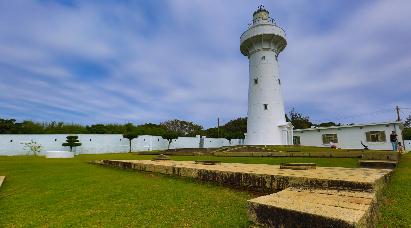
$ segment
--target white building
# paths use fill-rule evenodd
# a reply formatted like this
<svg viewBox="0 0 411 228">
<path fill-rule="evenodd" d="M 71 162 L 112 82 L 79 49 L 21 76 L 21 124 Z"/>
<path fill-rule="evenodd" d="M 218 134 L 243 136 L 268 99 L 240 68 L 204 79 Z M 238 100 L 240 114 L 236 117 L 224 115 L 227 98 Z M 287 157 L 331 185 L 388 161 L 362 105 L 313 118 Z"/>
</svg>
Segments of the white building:
<svg viewBox="0 0 411 228">
<path fill-rule="evenodd" d="M 292 125 L 286 122 L 285 117 L 284 105 L 279 74 L 278 63 L 278 56 L 287 44 L 284 30 L 278 26 L 269 16 L 269 12 L 261 7 L 253 13 L 253 21 L 249 28 L 241 35 L 240 42 L 240 52 L 249 58 L 249 80 L 248 103 L 248 111 L 247 132 L 245 142 L 248 145 L 285 145 L 292 144 Z"/>
<path fill-rule="evenodd" d="M 353 125 L 349 125 L 303 129 L 295 129 L 293 139 L 294 145 L 329 147 L 331 141 L 337 144 L 337 148 L 350 149 L 363 149 L 361 142 L 370 149 L 379 150 L 391 150 L 392 146 L 390 142 L 390 135 L 393 130 L 397 133 L 399 142 L 403 143 L 402 134 L 403 126 L 401 122 L 384 122 L 380 123 L 361 124 Z"/>
</svg>

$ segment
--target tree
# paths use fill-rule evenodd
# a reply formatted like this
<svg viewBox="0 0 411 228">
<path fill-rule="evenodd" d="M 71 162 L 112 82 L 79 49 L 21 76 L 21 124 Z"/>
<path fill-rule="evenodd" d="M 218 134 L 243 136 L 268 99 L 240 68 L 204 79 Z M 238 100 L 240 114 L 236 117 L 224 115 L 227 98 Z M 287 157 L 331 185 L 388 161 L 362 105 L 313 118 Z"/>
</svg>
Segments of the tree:
<svg viewBox="0 0 411 228">
<path fill-rule="evenodd" d="M 235 119 L 228 122 L 224 125 L 220 126 L 219 133 L 217 127 L 210 128 L 202 132 L 208 137 L 211 138 L 215 138 L 220 137 L 225 138 L 229 140 L 234 139 L 240 139 L 244 138 L 244 133 L 246 133 L 247 129 L 247 118 L 245 117 L 242 117 Z"/>
<path fill-rule="evenodd" d="M 3 134 L 7 134 L 12 133 L 13 129 L 14 129 L 16 120 L 14 119 L 0 119 L 0 133 Z"/>
<path fill-rule="evenodd" d="M 410 115 L 405 119 L 404 124 L 404 130 L 402 132 L 404 141 L 405 140 L 411 140 L 411 115 Z"/>
<path fill-rule="evenodd" d="M 411 128 L 404 128 L 403 132 L 402 130 L 403 138 L 405 140 L 411 140 Z"/>
<path fill-rule="evenodd" d="M 411 128 L 411 115 L 410 115 L 405 119 L 404 123 L 404 127 L 407 128 Z"/>
<path fill-rule="evenodd" d="M 228 134 L 229 134 L 234 138 L 244 138 L 244 133 L 248 132 L 247 131 L 247 117 L 242 117 L 235 119 L 228 122 L 221 128 L 223 128 L 225 133 Z"/>
<path fill-rule="evenodd" d="M 138 137 L 139 135 L 139 133 L 137 132 L 127 132 L 123 134 L 123 138 L 127 138 L 129 141 L 129 153 L 131 153 L 132 141 L 134 139 Z"/>
<path fill-rule="evenodd" d="M 310 121 L 308 116 L 304 116 L 301 114 L 296 112 L 294 108 L 292 108 L 289 113 L 289 119 L 290 121 L 293 125 L 295 129 L 302 129 L 309 128 L 313 125 Z"/>
<path fill-rule="evenodd" d="M 177 133 L 180 136 L 195 136 L 195 135 L 200 133 L 203 129 L 203 127 L 192 122 L 185 121 L 176 119 L 172 120 L 170 120 L 160 123 L 160 126 L 163 126 L 168 131 Z"/>
<path fill-rule="evenodd" d="M 28 153 L 32 153 L 35 157 L 36 156 L 40 153 L 43 148 L 40 144 L 36 144 L 38 143 L 36 142 L 32 140 L 28 142 L 20 143 L 24 145 L 24 149 L 28 150 L 30 152 Z"/>
<path fill-rule="evenodd" d="M 172 131 L 168 131 L 166 132 L 161 136 L 168 141 L 168 150 L 170 147 L 171 143 L 173 139 L 177 139 L 179 137 L 178 133 Z"/>
<path fill-rule="evenodd" d="M 67 136 L 66 138 L 66 142 L 65 142 L 61 145 L 66 147 L 66 146 L 70 147 L 70 152 L 72 152 L 72 148 L 75 147 L 81 146 L 82 145 L 78 139 L 78 136 Z"/>
<path fill-rule="evenodd" d="M 341 124 L 339 123 L 337 124 L 333 122 L 323 122 L 325 123 L 316 124 L 316 126 L 321 127 L 326 127 L 337 126 L 341 126 Z"/>
</svg>

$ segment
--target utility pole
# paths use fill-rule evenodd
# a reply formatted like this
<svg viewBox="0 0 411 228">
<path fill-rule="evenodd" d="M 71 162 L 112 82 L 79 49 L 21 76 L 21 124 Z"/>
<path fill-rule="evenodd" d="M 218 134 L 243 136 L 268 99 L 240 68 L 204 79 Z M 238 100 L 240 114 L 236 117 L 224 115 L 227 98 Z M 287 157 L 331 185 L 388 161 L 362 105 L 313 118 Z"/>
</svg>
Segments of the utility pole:
<svg viewBox="0 0 411 228">
<path fill-rule="evenodd" d="M 217 126 L 218 124 L 217 129 L 218 138 L 220 138 L 219 129 L 220 125 L 219 116 L 217 120 Z"/>
<path fill-rule="evenodd" d="M 397 104 L 396 109 L 397 117 L 397 121 L 401 121 L 400 114 L 400 108 Z"/>
</svg>

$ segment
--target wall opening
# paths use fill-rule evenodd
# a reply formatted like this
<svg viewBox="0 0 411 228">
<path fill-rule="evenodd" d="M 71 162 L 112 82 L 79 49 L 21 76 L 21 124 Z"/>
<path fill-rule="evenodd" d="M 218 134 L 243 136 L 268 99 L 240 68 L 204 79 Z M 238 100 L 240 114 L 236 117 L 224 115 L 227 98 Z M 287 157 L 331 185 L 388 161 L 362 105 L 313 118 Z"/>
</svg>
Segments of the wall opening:
<svg viewBox="0 0 411 228">
<path fill-rule="evenodd" d="M 265 56 L 263 56 L 262 55 L 261 60 L 265 60 Z"/>
<path fill-rule="evenodd" d="M 337 134 L 323 134 L 322 137 L 322 141 L 324 145 L 330 144 L 331 142 L 336 143 L 338 143 L 338 139 Z"/>
<path fill-rule="evenodd" d="M 263 104 L 264 110 L 268 110 L 268 104 Z"/>
<path fill-rule="evenodd" d="M 366 134 L 366 138 L 367 142 L 386 142 L 386 136 L 385 131 L 370 131 L 365 133 Z"/>
<path fill-rule="evenodd" d="M 255 78 L 254 80 L 254 84 L 258 84 L 258 78 Z"/>
</svg>

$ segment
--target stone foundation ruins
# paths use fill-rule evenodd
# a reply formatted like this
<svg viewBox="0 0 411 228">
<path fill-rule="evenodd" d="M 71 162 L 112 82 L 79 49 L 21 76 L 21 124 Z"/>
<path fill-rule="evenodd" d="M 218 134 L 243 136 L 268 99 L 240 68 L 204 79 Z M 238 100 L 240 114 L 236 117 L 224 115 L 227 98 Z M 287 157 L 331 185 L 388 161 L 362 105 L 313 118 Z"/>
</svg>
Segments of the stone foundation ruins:
<svg viewBox="0 0 411 228">
<path fill-rule="evenodd" d="M 384 186 L 388 181 L 392 173 L 391 169 L 348 168 L 332 167 L 319 167 L 307 169 L 282 169 L 277 165 L 228 163 L 219 163 L 212 165 L 190 161 L 174 161 L 168 160 L 162 161 L 140 160 L 104 160 L 94 162 L 107 166 L 186 177 L 231 187 L 273 194 L 252 199 L 248 201 L 248 213 L 251 220 L 257 224 L 267 226 L 280 226 L 288 227 L 306 225 L 312 226 L 353 227 L 364 227 L 373 226 L 378 209 L 378 196 Z"/>
</svg>

